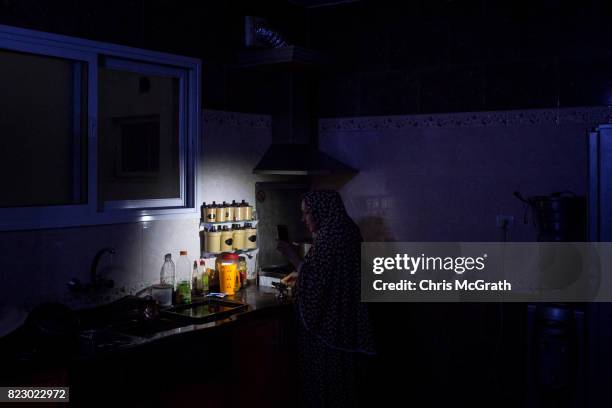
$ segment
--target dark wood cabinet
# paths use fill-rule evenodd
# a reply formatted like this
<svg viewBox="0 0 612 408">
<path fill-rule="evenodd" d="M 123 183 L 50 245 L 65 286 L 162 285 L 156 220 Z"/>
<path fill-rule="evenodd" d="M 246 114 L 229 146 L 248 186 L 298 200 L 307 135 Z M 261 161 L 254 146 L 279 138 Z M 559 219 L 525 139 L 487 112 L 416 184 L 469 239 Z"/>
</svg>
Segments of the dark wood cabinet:
<svg viewBox="0 0 612 408">
<path fill-rule="evenodd" d="M 163 407 L 200 406 L 224 408 L 265 405 L 269 407 L 292 405 L 297 387 L 295 335 L 292 306 L 279 305 L 248 313 L 216 326 L 170 336 L 144 344 L 80 358 L 67 359 L 48 364 L 18 363 L 13 373 L 19 377 L 19 385 L 40 386 L 70 386 L 70 405 L 77 407 L 104 407 L 120 405 Z"/>
</svg>

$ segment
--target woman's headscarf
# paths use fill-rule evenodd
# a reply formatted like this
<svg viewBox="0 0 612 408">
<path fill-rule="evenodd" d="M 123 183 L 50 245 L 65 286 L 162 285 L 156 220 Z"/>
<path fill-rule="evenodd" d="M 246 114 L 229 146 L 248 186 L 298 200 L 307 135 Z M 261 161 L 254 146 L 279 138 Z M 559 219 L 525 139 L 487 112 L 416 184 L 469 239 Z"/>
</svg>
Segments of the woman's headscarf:
<svg viewBox="0 0 612 408">
<path fill-rule="evenodd" d="M 374 350 L 371 328 L 366 305 L 361 303 L 360 255 L 362 238 L 358 227 L 349 217 L 339 194 L 334 191 L 313 191 L 305 194 L 303 200 L 311 213 L 317 228 L 312 247 L 308 253 L 300 271 L 298 283 L 299 294 L 297 302 L 301 318 L 305 327 L 327 345 L 340 350 L 373 354 Z"/>
</svg>

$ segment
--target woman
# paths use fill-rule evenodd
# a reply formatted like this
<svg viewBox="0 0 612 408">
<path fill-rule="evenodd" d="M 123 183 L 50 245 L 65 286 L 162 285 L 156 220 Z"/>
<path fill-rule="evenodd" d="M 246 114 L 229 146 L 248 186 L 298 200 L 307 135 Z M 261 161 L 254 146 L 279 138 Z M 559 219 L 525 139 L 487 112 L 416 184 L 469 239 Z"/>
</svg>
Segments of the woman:
<svg viewBox="0 0 612 408">
<path fill-rule="evenodd" d="M 324 406 L 337 407 L 357 405 L 359 380 L 367 363 L 367 356 L 375 353 L 366 305 L 360 302 L 360 252 L 362 239 L 358 226 L 348 217 L 339 193 L 332 191 L 312 191 L 304 195 L 302 203 L 303 219 L 313 236 L 313 245 L 303 261 L 291 244 L 279 241 L 278 248 L 298 270 L 284 279 L 284 283 L 297 285 L 297 298 L 296 302 L 299 325 L 299 338 L 302 379 L 302 399 L 306 406 Z"/>
</svg>

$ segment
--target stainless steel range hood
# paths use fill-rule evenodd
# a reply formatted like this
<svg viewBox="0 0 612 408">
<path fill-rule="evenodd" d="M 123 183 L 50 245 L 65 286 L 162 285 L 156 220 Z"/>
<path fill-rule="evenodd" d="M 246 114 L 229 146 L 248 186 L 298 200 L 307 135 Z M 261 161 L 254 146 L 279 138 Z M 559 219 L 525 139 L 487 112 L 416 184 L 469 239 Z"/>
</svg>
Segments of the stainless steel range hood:
<svg viewBox="0 0 612 408">
<path fill-rule="evenodd" d="M 279 96 L 279 104 L 272 116 L 272 144 L 254 168 L 252 173 L 259 174 L 282 175 L 318 175 L 349 174 L 356 173 L 356 170 L 323 152 L 318 149 L 318 123 L 316 103 L 318 99 L 316 93 L 317 87 L 308 73 L 300 72 L 283 72 L 278 74 L 279 81 L 283 81 L 281 89 L 284 94 Z"/>
<path fill-rule="evenodd" d="M 252 173 L 261 174 L 290 175 L 318 175 L 347 174 L 356 173 L 354 169 L 335 159 L 311 145 L 305 144 L 272 144 L 254 169 Z"/>
</svg>

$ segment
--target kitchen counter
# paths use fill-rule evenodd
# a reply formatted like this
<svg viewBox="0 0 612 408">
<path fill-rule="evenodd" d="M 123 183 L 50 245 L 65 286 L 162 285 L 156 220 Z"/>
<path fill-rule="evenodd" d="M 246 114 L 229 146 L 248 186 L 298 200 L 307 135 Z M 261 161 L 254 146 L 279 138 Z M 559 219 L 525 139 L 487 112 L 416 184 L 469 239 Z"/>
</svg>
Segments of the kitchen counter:
<svg viewBox="0 0 612 408">
<path fill-rule="evenodd" d="M 257 318 L 274 314 L 282 310 L 286 311 L 291 306 L 291 300 L 279 301 L 276 296 L 277 291 L 273 288 L 257 286 L 253 284 L 241 290 L 234 295 L 226 296 L 223 300 L 237 301 L 247 305 L 247 309 L 232 315 L 228 317 L 209 322 L 196 324 L 187 324 L 166 330 L 144 337 L 122 333 L 111 329 L 91 330 L 81 332 L 79 343 L 79 351 L 75 357 L 82 359 L 87 359 L 99 354 L 121 351 L 170 338 L 175 339 L 180 336 L 189 336 L 195 333 L 201 334 L 223 329 L 227 329 L 231 326 Z M 194 302 L 205 299 L 204 297 L 194 298 Z"/>
<path fill-rule="evenodd" d="M 234 326 L 239 326 L 252 320 L 263 318 L 286 315 L 291 312 L 291 301 L 279 301 L 276 296 L 276 289 L 267 287 L 262 287 L 252 284 L 231 296 L 226 296 L 223 300 L 237 301 L 247 305 L 246 309 L 230 316 L 213 321 L 198 324 L 180 323 L 175 324 L 167 330 L 159 331 L 151 335 L 143 336 L 123 333 L 119 330 L 106 328 L 104 324 L 96 323 L 84 324 L 79 334 L 77 343 L 70 349 L 57 350 L 46 350 L 44 355 L 36 351 L 35 340 L 31 338 L 23 326 L 10 335 L 2 339 L 2 356 L 19 364 L 29 362 L 45 361 L 56 359 L 60 354 L 63 361 L 71 360 L 76 361 L 94 358 L 103 358 L 110 353 L 126 351 L 166 340 L 175 340 L 185 337 L 201 336 L 220 331 L 232 330 Z M 90 315 L 97 315 L 102 310 L 107 309 L 101 314 L 114 315 L 122 308 L 115 302 L 104 306 L 76 311 L 81 322 L 88 320 Z M 205 299 L 202 297 L 193 299 L 196 301 Z"/>
</svg>

